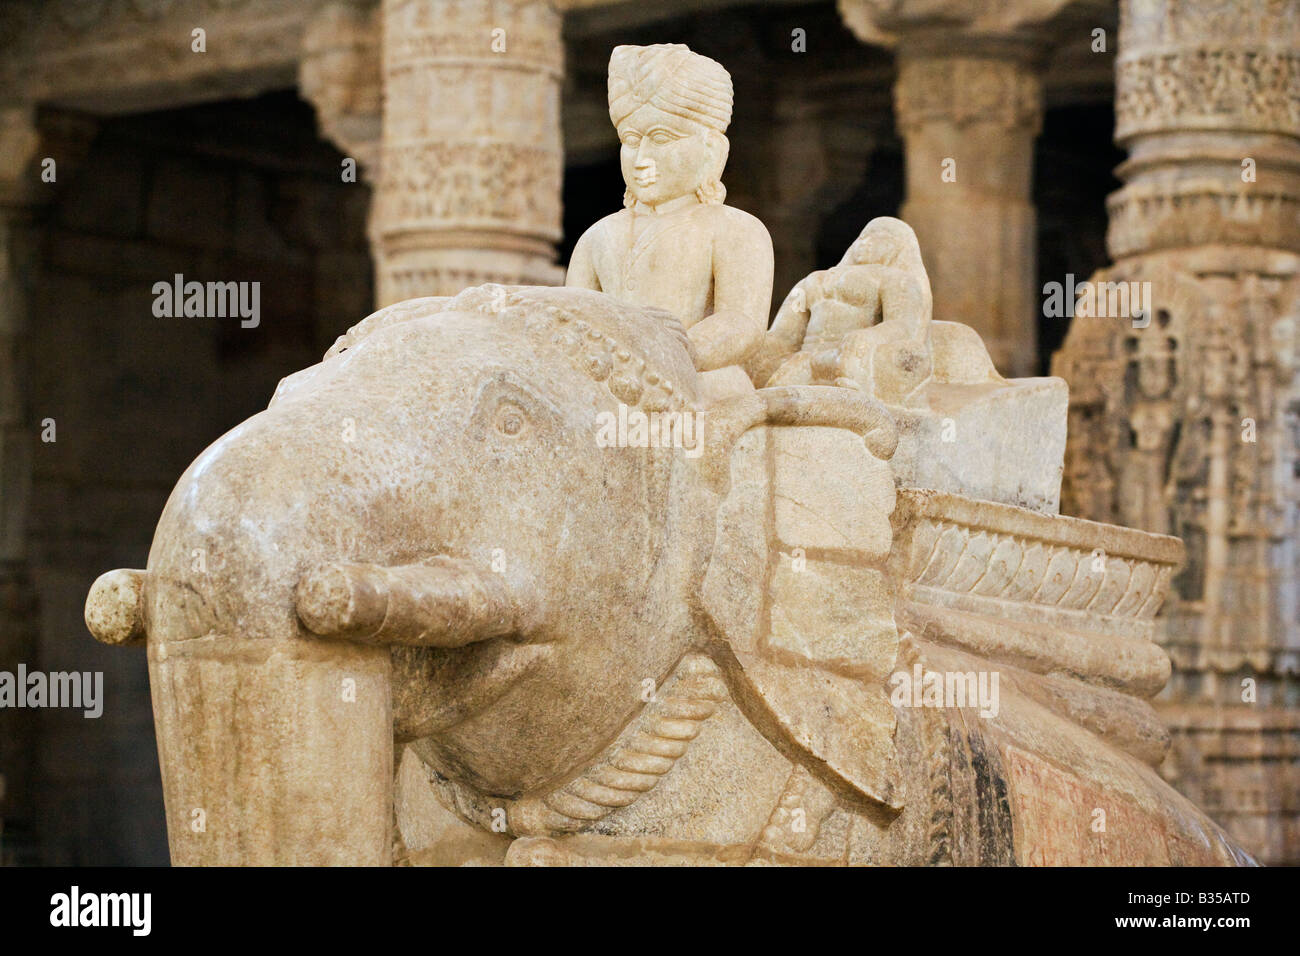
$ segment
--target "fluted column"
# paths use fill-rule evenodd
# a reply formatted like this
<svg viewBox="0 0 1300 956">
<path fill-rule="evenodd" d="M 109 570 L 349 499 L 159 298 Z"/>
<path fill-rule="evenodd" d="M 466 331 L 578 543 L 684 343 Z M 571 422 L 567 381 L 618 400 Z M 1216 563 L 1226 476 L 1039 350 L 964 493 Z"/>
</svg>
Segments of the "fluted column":
<svg viewBox="0 0 1300 956">
<path fill-rule="evenodd" d="M 1118 172 L 1125 185 L 1109 198 L 1108 247 L 1115 264 L 1090 278 L 1096 300 L 1078 311 L 1054 367 L 1071 385 L 1070 430 L 1062 510 L 1179 535 L 1187 544 L 1187 567 L 1177 579 L 1162 633 L 1175 668 L 1162 707 L 1175 739 L 1167 774 L 1265 862 L 1300 862 L 1300 717 L 1294 709 L 1300 651 L 1300 377 L 1300 37 L 1300 2 L 1265 0 L 1122 0 L 1116 92 L 1116 140 L 1131 153 Z M 1147 300 L 1142 311 L 1117 314 L 1099 290 L 1126 290 Z"/>
<path fill-rule="evenodd" d="M 384 0 L 382 7 L 383 124 L 378 178 L 370 225 L 379 305 L 417 296 L 454 293 L 467 286 L 490 281 L 512 284 L 559 284 L 564 272 L 555 263 L 555 243 L 561 235 L 562 153 L 559 110 L 563 60 L 560 13 L 546 0 Z"/>
</svg>

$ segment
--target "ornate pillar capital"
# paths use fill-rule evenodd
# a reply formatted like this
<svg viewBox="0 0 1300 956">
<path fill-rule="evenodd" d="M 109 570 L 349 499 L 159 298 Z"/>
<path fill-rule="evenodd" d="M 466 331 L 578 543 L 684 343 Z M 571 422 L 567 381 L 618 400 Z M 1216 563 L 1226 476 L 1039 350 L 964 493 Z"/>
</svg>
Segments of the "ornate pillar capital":
<svg viewBox="0 0 1300 956">
<path fill-rule="evenodd" d="M 895 89 L 895 111 L 899 130 L 906 135 L 929 123 L 944 122 L 962 128 L 977 124 L 989 124 L 1007 131 L 1022 129 L 1034 137 L 1040 130 L 1042 114 L 1042 85 L 1037 70 L 1018 60 L 947 54 L 940 56 L 912 55 L 900 58 L 898 79 Z"/>
<path fill-rule="evenodd" d="M 1295 40 L 1300 34 L 1300 5 L 1293 3 L 1248 4 L 1244 7 L 1201 0 L 1161 0 L 1157 3 L 1121 3 L 1121 42 L 1116 69 L 1116 140 L 1125 145 L 1144 134 L 1204 130 L 1231 133 L 1276 133 L 1300 139 L 1300 51 Z"/>
<path fill-rule="evenodd" d="M 1214 243 L 1263 246 L 1300 252 L 1300 52 L 1294 41 L 1300 34 L 1300 4 L 1249 2 L 1230 6 L 1201 0 L 1132 0 L 1121 4 L 1121 42 L 1116 68 L 1116 141 L 1130 149 L 1131 156 L 1116 172 L 1126 183 L 1108 202 L 1111 224 L 1108 236 L 1109 251 L 1115 260 L 1152 251 Z"/>
<path fill-rule="evenodd" d="M 861 42 L 907 52 L 914 50 L 934 54 L 952 50 L 967 53 L 979 51 L 1002 57 L 1012 53 L 1028 57 L 1044 44 L 1045 30 L 1054 19 L 1071 7 L 1081 5 L 1080 0 L 1000 0 L 996 4 L 984 0 L 837 0 L 842 20 Z"/>
</svg>

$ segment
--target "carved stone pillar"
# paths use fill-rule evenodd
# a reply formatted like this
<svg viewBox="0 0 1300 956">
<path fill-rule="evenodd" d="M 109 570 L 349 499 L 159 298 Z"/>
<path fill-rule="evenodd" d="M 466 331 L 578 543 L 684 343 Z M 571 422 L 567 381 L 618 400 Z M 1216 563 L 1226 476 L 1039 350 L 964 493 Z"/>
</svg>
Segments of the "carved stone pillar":
<svg viewBox="0 0 1300 956">
<path fill-rule="evenodd" d="M 910 0 L 839 0 L 840 11 L 849 28 L 863 41 L 896 49 L 898 65 L 894 110 L 906 153 L 906 198 L 899 215 L 916 230 L 933 286 L 935 317 L 969 324 L 981 334 L 1000 372 L 1018 376 L 1036 373 L 1036 327 L 1041 308 L 1036 288 L 1036 218 L 1031 196 L 1034 142 L 1041 126 L 1043 99 L 1039 65 L 1047 44 L 1044 27 L 1070 0 L 1020 0 L 1000 4 L 952 3 L 935 15 L 934 4 Z"/>
<path fill-rule="evenodd" d="M 560 13 L 547 0 L 384 0 L 382 7 L 383 125 L 379 173 L 370 227 L 376 262 L 378 306 L 410 297 L 453 293 L 467 286 L 490 281 L 512 284 L 559 284 L 564 272 L 556 265 L 554 244 L 561 235 L 560 201 L 563 167 L 559 112 L 563 59 Z"/>
<path fill-rule="evenodd" d="M 828 217 L 872 176 L 877 146 L 892 133 L 875 117 L 888 115 L 884 99 L 863 109 L 863 90 L 881 89 L 888 78 L 875 68 L 832 73 L 809 80 L 791 78 L 781 84 L 772 105 L 767 141 L 754 153 L 764 159 L 755 171 L 764 181 L 764 218 L 772 237 L 775 252 L 774 311 L 796 283 L 817 268 L 820 236 Z"/>
<path fill-rule="evenodd" d="M 1036 372 L 1036 319 L 1039 312 L 1036 290 L 1036 218 L 1031 196 L 1034 141 L 1041 126 L 1042 92 L 1037 66 L 1010 53 L 1004 59 L 905 48 L 900 50 L 895 102 L 897 122 L 906 149 L 906 198 L 899 215 L 916 229 L 933 282 L 936 316 L 964 322 L 980 331 L 997 366 L 1004 374 L 1023 376 Z"/>
<path fill-rule="evenodd" d="M 773 124 L 776 130 L 770 142 L 776 158 L 770 164 L 772 210 L 769 216 L 777 270 L 774 288 L 776 306 L 797 281 L 816 269 L 816 245 L 818 218 L 817 197 L 829 182 L 829 162 L 823 134 L 823 118 L 801 89 L 779 95 L 773 110 Z"/>
<path fill-rule="evenodd" d="M 34 252 L 29 230 L 30 210 L 39 189 L 33 167 L 40 140 L 30 109 L 17 108 L 0 111 L 0 671 L 16 672 L 18 663 L 34 663 L 37 627 L 36 600 L 27 563 L 26 524 L 31 478 L 32 437 L 36 429 L 27 404 L 24 336 Z M 0 845 L 0 865 L 15 843 L 14 821 L 27 817 L 26 800 L 33 761 L 33 720 L 27 712 L 0 708 L 0 835 L 8 822 L 9 831 Z"/>
<path fill-rule="evenodd" d="M 1189 557 L 1165 618 L 1164 641 L 1174 663 L 1163 712 L 1175 735 L 1168 775 L 1266 863 L 1300 862 L 1300 716 L 1294 709 L 1300 660 L 1300 89 L 1300 4 L 1252 0 L 1123 0 L 1116 91 L 1116 140 L 1131 152 L 1118 171 L 1125 185 L 1110 198 L 1108 245 L 1115 264 L 1091 277 L 1092 302 L 1082 302 L 1054 367 L 1071 385 L 1070 431 L 1062 509 L 1092 519 L 1128 523 L 1181 536 Z M 1122 295 L 1142 305 L 1123 309 Z"/>
<path fill-rule="evenodd" d="M 322 8 L 306 25 L 304 31 L 302 57 L 299 64 L 299 87 L 302 97 L 315 107 L 321 132 L 348 157 L 356 160 L 363 178 L 372 183 L 377 177 L 382 118 L 382 84 L 380 62 L 379 6 L 376 0 L 337 0 Z"/>
</svg>

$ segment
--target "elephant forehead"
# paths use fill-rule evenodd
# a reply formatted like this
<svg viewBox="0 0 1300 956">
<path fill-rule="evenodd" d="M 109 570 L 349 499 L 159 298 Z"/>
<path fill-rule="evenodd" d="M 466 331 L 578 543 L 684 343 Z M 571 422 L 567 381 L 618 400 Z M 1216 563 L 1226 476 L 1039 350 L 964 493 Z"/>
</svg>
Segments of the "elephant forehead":
<svg viewBox="0 0 1300 956">
<path fill-rule="evenodd" d="M 481 304 L 459 296 L 440 311 L 423 314 L 379 330 L 340 357 L 334 377 L 335 384 L 363 389 L 373 398 L 391 401 L 404 395 L 404 403 L 422 404 L 419 395 L 443 403 L 472 395 L 483 381 L 506 374 L 559 405 L 614 408 L 621 404 L 650 411 L 681 411 L 692 405 L 695 370 L 669 318 L 629 306 L 597 293 L 598 302 L 580 299 L 575 303 L 570 289 L 563 305 L 514 296 L 504 304 L 493 298 Z"/>
<path fill-rule="evenodd" d="M 494 316 L 461 311 L 443 311 L 398 323 L 380 331 L 364 341 L 354 350 L 353 361 L 368 355 L 372 361 L 386 361 L 394 357 L 405 364 L 420 364 L 430 373 L 455 374 L 474 370 L 473 360 L 504 356 L 526 361 L 536 354 L 536 347 L 522 329 L 503 322 Z"/>
<path fill-rule="evenodd" d="M 530 393 L 557 412 L 587 417 L 591 408 L 612 407 L 616 402 L 602 380 L 609 377 L 591 374 L 594 363 L 580 354 L 571 355 L 552 343 L 540 342 L 517 324 L 475 314 L 449 313 L 410 323 L 384 347 L 394 352 L 402 369 L 416 369 L 415 375 L 420 381 L 408 399 L 420 404 L 417 394 L 433 396 L 435 405 L 446 409 L 473 403 L 514 388 Z"/>
<path fill-rule="evenodd" d="M 677 318 L 660 310 L 628 305 L 604 293 L 561 287 L 518 287 L 508 291 L 496 286 L 482 286 L 463 292 L 443 305 L 444 310 L 469 312 L 498 323 L 505 334 L 524 334 L 539 354 L 561 353 L 588 378 L 604 385 L 618 402 L 661 410 L 694 402 L 697 376 L 686 345 L 685 332 Z"/>
<path fill-rule="evenodd" d="M 336 357 L 326 359 L 309 381 L 304 381 L 295 394 L 306 396 L 313 394 L 325 401 L 346 401 L 384 409 L 400 416 L 403 410 L 413 413 L 460 408 L 477 395 L 481 384 L 508 372 L 514 381 L 553 396 L 581 388 L 581 378 L 556 356 L 540 354 L 522 331 L 509 329 L 485 316 L 452 312 L 420 316 L 376 331 Z"/>
</svg>

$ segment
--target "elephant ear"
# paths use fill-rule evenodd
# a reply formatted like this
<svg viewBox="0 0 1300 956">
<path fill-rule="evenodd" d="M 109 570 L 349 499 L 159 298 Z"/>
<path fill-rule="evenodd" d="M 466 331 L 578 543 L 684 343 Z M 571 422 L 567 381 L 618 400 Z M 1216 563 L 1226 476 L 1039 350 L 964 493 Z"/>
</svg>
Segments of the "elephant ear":
<svg viewBox="0 0 1300 956">
<path fill-rule="evenodd" d="M 702 586 L 701 602 L 715 629 L 716 650 L 739 706 L 773 744 L 847 799 L 896 810 L 900 807 L 893 713 L 885 683 L 895 664 L 899 640 L 892 613 L 893 596 L 884 568 L 891 546 L 890 516 L 896 499 L 891 468 L 869 451 L 861 436 L 846 428 L 803 425 L 778 427 L 767 425 L 748 430 L 735 445 L 730 460 L 730 483 L 718 510 L 714 548 Z"/>
</svg>

